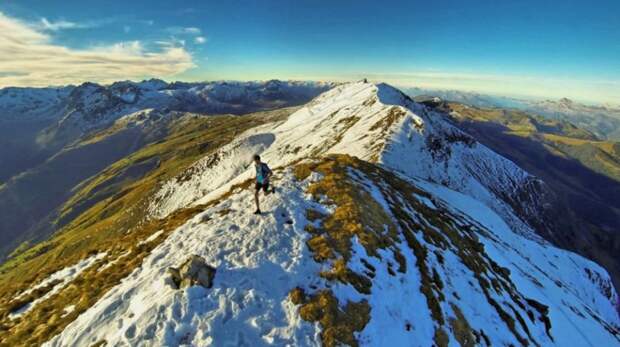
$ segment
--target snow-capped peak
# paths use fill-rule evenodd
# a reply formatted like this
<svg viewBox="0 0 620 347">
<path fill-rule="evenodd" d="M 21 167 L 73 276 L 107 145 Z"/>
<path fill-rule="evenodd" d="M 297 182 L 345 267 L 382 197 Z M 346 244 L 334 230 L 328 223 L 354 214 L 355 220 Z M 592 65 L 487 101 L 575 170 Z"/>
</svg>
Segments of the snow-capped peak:
<svg viewBox="0 0 620 347">
<path fill-rule="evenodd" d="M 246 168 L 253 151 L 260 152 L 272 166 L 285 166 L 302 158 L 313 157 L 332 153 L 347 154 L 366 160 L 379 163 L 410 177 L 415 177 L 442 184 L 484 202 L 502 216 L 518 232 L 531 237 L 537 237 L 526 224 L 533 224 L 542 219 L 543 207 L 549 194 L 541 182 L 508 160 L 496 154 L 447 122 L 445 116 L 415 102 L 397 89 L 385 84 L 357 82 L 337 86 L 317 97 L 304 107 L 293 114 L 283 123 L 271 128 L 252 130 L 269 141 L 259 147 L 245 144 L 245 137 L 240 137 L 231 146 L 243 147 L 246 154 L 238 165 L 229 165 L 226 161 L 214 169 L 224 182 L 236 176 L 241 168 Z M 156 208 L 165 214 L 181 206 L 188 201 L 183 199 L 181 205 L 172 192 L 164 189 L 161 194 L 166 196 L 163 203 Z M 192 184 L 200 191 L 211 191 L 217 187 L 216 181 L 199 179 L 185 184 Z M 224 148 L 217 156 L 226 157 L 231 148 Z M 520 206 L 516 213 L 513 206 Z"/>
</svg>

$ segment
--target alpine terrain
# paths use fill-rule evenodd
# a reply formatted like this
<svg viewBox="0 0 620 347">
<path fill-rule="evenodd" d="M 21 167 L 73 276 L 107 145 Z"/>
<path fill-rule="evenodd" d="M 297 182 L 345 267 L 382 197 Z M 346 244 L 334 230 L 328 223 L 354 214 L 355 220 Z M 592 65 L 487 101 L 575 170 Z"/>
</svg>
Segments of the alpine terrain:
<svg viewBox="0 0 620 347">
<path fill-rule="evenodd" d="M 45 97 L 33 95 L 42 105 L 27 112 L 43 124 L 31 137 L 58 150 L 52 153 L 35 152 L 28 162 L 14 162 L 21 167 L 0 188 L 0 205 L 6 200 L 3 195 L 40 202 L 35 195 L 46 190 L 48 199 L 31 219 L 27 209 L 0 225 L 8 230 L 30 231 L 32 241 L 16 249 L 0 267 L 0 346 L 266 346 L 620 346 L 620 298 L 606 270 L 591 260 L 556 245 L 566 207 L 558 203 L 555 183 L 549 184 L 486 146 L 443 109 L 416 102 L 392 86 L 362 82 L 297 86 L 302 92 L 263 95 L 270 86 L 236 88 L 171 84 L 149 81 L 138 84 L 88 85 L 50 90 Z M 255 215 L 252 157 L 257 154 L 272 168 L 274 193 L 261 196 L 263 214 Z M 49 189 L 50 172 L 62 178 L 61 188 Z M 45 123 L 46 109 L 61 115 Z M 110 155 L 95 165 L 91 159 L 100 153 Z M 84 167 L 79 175 L 60 168 Z M 260 94 L 245 94 L 248 88 L 261 90 Z M 41 235 L 41 217 L 48 223 Z M 26 112 L 14 105 L 15 115 Z"/>
<path fill-rule="evenodd" d="M 483 94 L 458 90 L 445 90 L 425 89 L 413 87 L 404 89 L 408 94 L 415 97 L 426 97 L 433 96 L 448 101 L 483 108 L 489 108 L 518 110 L 542 116 L 549 120 L 569 122 L 589 131 L 601 139 L 615 141 L 620 141 L 620 106 L 616 104 L 588 105 L 564 97 L 557 100 L 544 99 L 534 100 L 503 96 Z"/>
<path fill-rule="evenodd" d="M 243 114 L 301 105 L 331 87 L 331 83 L 270 81 L 257 82 L 167 83 L 161 80 L 152 79 L 140 82 L 123 81 L 107 85 L 91 83 L 59 88 L 6 88 L 0 90 L 0 219 L 0 260 L 9 255 L 17 248 L 22 250 L 32 244 L 45 239 L 68 219 L 60 217 L 59 208 L 72 197 L 74 187 L 118 161 L 148 145 L 172 137 L 180 131 L 188 132 L 191 127 L 201 127 L 205 117 L 191 117 L 191 113 L 208 114 Z M 159 159 L 152 156 L 116 177 L 120 182 L 129 177 L 140 177 L 147 171 L 158 166 Z M 205 147 L 206 143 L 196 144 Z"/>
<path fill-rule="evenodd" d="M 554 120 L 526 112 L 512 109 L 484 108 L 437 99 L 416 97 L 415 99 L 444 114 L 453 124 L 496 152 L 516 163 L 520 167 L 542 179 L 551 194 L 546 195 L 546 217 L 541 219 L 544 223 L 536 228 L 548 240 L 557 246 L 574 251 L 604 266 L 609 272 L 617 288 L 620 284 L 620 239 L 620 143 L 608 140 L 600 140 L 597 136 L 566 121 Z"/>
</svg>

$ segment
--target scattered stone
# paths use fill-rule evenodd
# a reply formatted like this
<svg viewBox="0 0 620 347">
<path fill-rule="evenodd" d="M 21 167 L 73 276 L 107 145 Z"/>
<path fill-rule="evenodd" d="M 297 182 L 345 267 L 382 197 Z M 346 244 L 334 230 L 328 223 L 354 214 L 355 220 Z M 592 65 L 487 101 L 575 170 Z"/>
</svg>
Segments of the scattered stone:
<svg viewBox="0 0 620 347">
<path fill-rule="evenodd" d="M 204 258 L 197 255 L 193 255 L 188 259 L 178 268 L 172 267 L 168 268 L 169 280 L 169 284 L 176 289 L 185 288 L 190 286 L 199 285 L 207 288 L 211 288 L 213 284 L 213 280 L 216 272 L 215 268 L 207 264 Z"/>
<path fill-rule="evenodd" d="M 298 305 L 305 303 L 306 299 L 306 297 L 305 293 L 303 289 L 299 287 L 295 287 L 289 294 L 289 298 L 293 304 Z"/>
<path fill-rule="evenodd" d="M 406 332 L 407 331 L 411 331 L 412 329 L 412 324 L 410 322 L 406 322 L 405 325 Z"/>
</svg>

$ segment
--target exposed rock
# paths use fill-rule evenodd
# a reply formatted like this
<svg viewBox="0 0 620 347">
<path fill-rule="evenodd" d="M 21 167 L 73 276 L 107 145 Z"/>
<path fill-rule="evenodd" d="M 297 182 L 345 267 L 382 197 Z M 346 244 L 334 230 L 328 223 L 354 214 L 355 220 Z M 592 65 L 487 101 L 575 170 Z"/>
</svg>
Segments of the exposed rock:
<svg viewBox="0 0 620 347">
<path fill-rule="evenodd" d="M 215 268 L 207 264 L 204 258 L 197 255 L 193 255 L 185 261 L 179 268 L 172 267 L 168 268 L 168 273 L 170 276 L 170 285 L 177 289 L 184 288 L 195 285 L 199 285 L 207 288 L 211 288 L 213 284 L 213 280 L 216 272 Z"/>
<path fill-rule="evenodd" d="M 436 108 L 440 106 L 444 106 L 445 102 L 440 97 L 424 95 L 420 95 L 413 98 L 415 102 L 419 103 L 432 108 Z"/>
</svg>

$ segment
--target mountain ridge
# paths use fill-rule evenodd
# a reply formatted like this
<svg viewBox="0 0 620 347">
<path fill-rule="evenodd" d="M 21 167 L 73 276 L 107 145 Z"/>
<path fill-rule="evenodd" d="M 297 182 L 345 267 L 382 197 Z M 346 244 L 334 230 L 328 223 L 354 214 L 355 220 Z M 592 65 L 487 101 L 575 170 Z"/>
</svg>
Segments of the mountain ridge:
<svg viewBox="0 0 620 347">
<path fill-rule="evenodd" d="M 601 141 L 590 133 L 582 130 L 567 122 L 547 119 L 521 111 L 489 109 L 453 103 L 433 106 L 440 108 L 454 124 L 505 157 L 510 159 L 529 172 L 541 178 L 554 193 L 556 198 L 553 202 L 553 206 L 560 207 L 557 219 L 559 226 L 546 238 L 562 248 L 573 250 L 603 265 L 609 271 L 617 287 L 620 282 L 620 266 L 615 255 L 619 249 L 620 212 L 618 202 L 620 198 L 620 144 L 609 141 Z"/>
<path fill-rule="evenodd" d="M 359 82 L 333 87 L 293 113 L 269 118 L 253 117 L 237 131 L 222 117 L 221 129 L 204 128 L 213 135 L 227 128 L 227 135 L 205 149 L 191 139 L 202 130 L 188 134 L 188 148 L 172 151 L 149 178 L 148 193 L 137 178 L 132 185 L 113 189 L 119 194 L 79 212 L 67 228 L 35 250 L 25 252 L 31 257 L 0 273 L 2 298 L 19 297 L 17 303 L 8 298 L 0 302 L 0 335 L 57 345 L 70 343 L 147 344 L 231 344 L 374 345 L 395 342 L 426 345 L 470 344 L 559 345 L 575 342 L 594 345 L 620 343 L 618 295 L 604 269 L 582 257 L 554 247 L 539 237 L 500 192 L 504 190 L 526 208 L 540 192 L 528 186 L 537 179 L 445 121 L 442 115 L 417 103 L 389 85 Z M 201 256 L 218 269 L 211 290 L 196 285 L 179 291 L 168 285 L 166 270 L 193 253 Z M 274 168 L 277 193 L 264 197 L 265 216 L 252 216 L 250 158 L 257 152 Z M 27 289 L 76 262 L 94 256 L 101 257 L 81 273 L 79 281 L 71 280 L 43 301 L 32 301 L 43 295 Z M 20 285 L 3 282 L 36 263 L 41 269 Z M 116 175 L 112 173 L 81 188 L 83 200 Z M 131 196 L 141 196 L 142 216 L 127 212 Z M 141 150 L 137 163 L 151 156 L 158 143 Z M 131 216 L 139 220 L 127 225 L 105 220 Z M 44 262 L 55 254 L 65 254 L 65 264 Z M 81 249 L 62 239 L 82 241 Z M 106 242 L 91 239 L 106 232 Z M 122 160 L 114 170 L 122 172 Z M 187 159 L 174 158 L 189 152 Z"/>
<path fill-rule="evenodd" d="M 547 99 L 537 100 L 529 100 L 503 96 L 498 96 L 453 90 L 430 90 L 419 88 L 406 88 L 407 94 L 417 97 L 435 96 L 447 101 L 466 104 L 474 107 L 519 110 L 542 116 L 548 119 L 571 122 L 581 128 L 589 131 L 602 140 L 620 140 L 620 105 L 592 105 L 580 103 L 567 98 L 563 98 L 556 100 Z"/>
<path fill-rule="evenodd" d="M 123 81 L 105 85 L 90 83 L 65 88 L 5 88 L 0 91 L 0 135 L 8 135 L 0 137 L 0 160 L 0 205 L 5 214 L 0 220 L 0 260 L 4 258 L 23 242 L 43 240 L 55 230 L 56 209 L 71 195 L 71 188 L 110 165 L 151 142 L 160 140 L 167 135 L 167 124 L 186 112 L 206 116 L 205 112 L 225 112 L 246 113 L 251 111 L 278 109 L 303 103 L 332 85 L 328 83 L 291 81 L 187 83 L 165 83 L 159 79 L 139 82 Z"/>
</svg>

